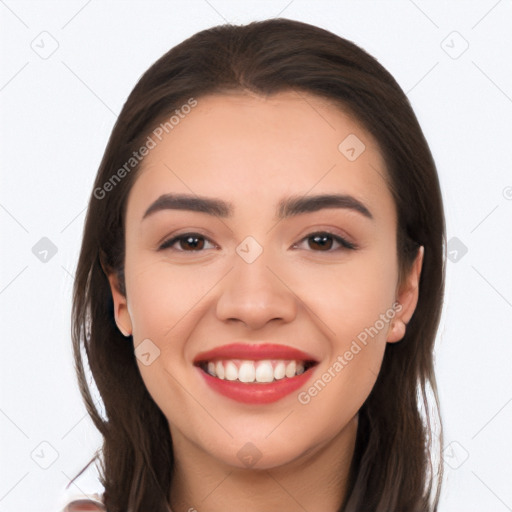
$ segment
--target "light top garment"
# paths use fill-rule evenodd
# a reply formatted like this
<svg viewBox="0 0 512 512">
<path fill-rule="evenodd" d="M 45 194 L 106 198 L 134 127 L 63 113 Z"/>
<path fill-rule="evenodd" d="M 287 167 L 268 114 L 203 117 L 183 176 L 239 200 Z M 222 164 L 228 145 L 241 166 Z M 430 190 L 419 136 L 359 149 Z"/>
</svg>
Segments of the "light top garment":
<svg viewBox="0 0 512 512">
<path fill-rule="evenodd" d="M 103 502 L 102 497 L 104 488 L 99 479 L 99 473 L 96 463 L 92 463 L 68 488 L 63 490 L 58 508 L 58 512 L 107 512 Z M 75 474 L 79 472 L 81 468 L 78 468 Z M 169 507 L 168 512 L 173 512 Z"/>
<path fill-rule="evenodd" d="M 96 496 L 89 496 L 95 499 L 86 499 L 74 500 L 66 505 L 62 512 L 106 512 L 105 507 L 101 504 L 101 500 Z M 168 512 L 173 512 L 170 508 Z"/>
<path fill-rule="evenodd" d="M 99 479 L 99 474 L 96 462 L 94 462 L 66 488 L 63 489 L 56 509 L 60 512 L 96 512 L 98 511 L 105 512 L 105 508 L 102 502 L 102 497 L 104 489 Z M 74 476 L 81 470 L 83 466 L 75 468 Z"/>
<path fill-rule="evenodd" d="M 97 496 L 93 496 L 89 497 L 95 499 L 85 499 L 74 500 L 66 505 L 62 512 L 106 512 L 105 508 Z"/>
</svg>

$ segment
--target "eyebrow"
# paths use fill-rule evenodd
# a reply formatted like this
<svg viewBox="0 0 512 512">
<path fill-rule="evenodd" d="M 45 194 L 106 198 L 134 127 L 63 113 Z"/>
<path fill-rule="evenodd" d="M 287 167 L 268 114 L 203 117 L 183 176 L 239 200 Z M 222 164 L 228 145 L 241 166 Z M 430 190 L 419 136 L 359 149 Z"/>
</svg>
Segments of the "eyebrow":
<svg viewBox="0 0 512 512">
<path fill-rule="evenodd" d="M 360 201 L 350 195 L 330 194 L 323 194 L 314 196 L 293 196 L 283 199 L 279 202 L 276 214 L 277 219 L 283 219 L 328 208 L 336 208 L 352 210 L 361 214 L 368 219 L 374 218 L 369 209 Z M 185 210 L 204 213 L 223 218 L 230 217 L 233 213 L 233 204 L 218 199 L 184 194 L 164 194 L 154 201 L 143 215 L 142 220 L 157 212 L 165 210 Z"/>
</svg>

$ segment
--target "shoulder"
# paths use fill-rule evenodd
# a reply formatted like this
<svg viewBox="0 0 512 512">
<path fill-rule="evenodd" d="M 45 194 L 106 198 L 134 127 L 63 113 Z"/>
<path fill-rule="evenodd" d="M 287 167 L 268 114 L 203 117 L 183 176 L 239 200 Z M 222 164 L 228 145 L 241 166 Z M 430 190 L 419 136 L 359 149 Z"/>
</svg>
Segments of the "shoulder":
<svg viewBox="0 0 512 512">
<path fill-rule="evenodd" d="M 66 506 L 62 512 L 106 512 L 104 505 L 100 502 L 96 500 L 82 499 L 74 500 L 66 505 Z"/>
</svg>

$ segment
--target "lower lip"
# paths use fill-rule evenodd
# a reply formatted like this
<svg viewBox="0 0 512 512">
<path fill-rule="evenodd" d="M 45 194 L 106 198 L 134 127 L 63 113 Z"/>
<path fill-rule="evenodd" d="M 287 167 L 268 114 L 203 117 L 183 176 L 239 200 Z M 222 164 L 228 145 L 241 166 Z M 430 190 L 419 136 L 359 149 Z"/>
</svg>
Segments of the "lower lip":
<svg viewBox="0 0 512 512">
<path fill-rule="evenodd" d="M 208 385 L 215 391 L 222 395 L 241 403 L 250 404 L 265 404 L 275 402 L 281 399 L 297 390 L 307 382 L 312 375 L 314 367 L 312 367 L 300 375 L 290 378 L 286 378 L 270 383 L 243 383 L 236 380 L 231 381 L 214 377 L 197 367 L 197 368 Z"/>
</svg>

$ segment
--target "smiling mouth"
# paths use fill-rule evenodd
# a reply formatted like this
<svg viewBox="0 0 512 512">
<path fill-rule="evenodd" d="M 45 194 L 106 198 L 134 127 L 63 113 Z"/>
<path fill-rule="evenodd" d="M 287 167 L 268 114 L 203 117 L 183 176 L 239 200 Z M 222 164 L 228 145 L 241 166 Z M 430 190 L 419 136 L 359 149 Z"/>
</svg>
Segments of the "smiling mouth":
<svg viewBox="0 0 512 512">
<path fill-rule="evenodd" d="M 267 360 L 251 360 L 231 359 L 227 360 L 217 359 L 218 360 L 202 361 L 195 364 L 209 375 L 220 380 L 233 381 L 249 384 L 266 384 L 275 382 L 281 380 L 287 380 L 298 376 L 306 372 L 318 363 L 314 361 L 269 359 Z"/>
</svg>

